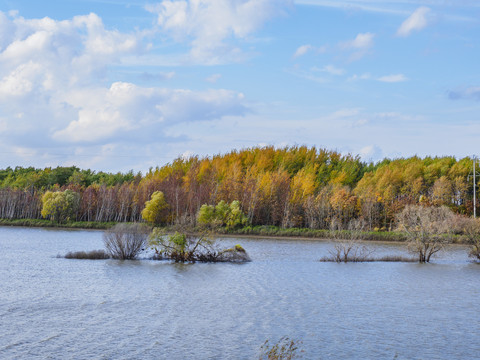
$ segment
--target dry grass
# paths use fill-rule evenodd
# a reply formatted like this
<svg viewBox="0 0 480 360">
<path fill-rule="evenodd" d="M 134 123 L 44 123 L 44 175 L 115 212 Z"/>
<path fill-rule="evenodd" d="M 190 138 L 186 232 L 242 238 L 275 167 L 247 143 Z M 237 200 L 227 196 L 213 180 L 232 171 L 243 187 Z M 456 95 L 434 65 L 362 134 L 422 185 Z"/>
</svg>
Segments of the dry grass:
<svg viewBox="0 0 480 360">
<path fill-rule="evenodd" d="M 92 250 L 94 251 L 85 252 L 87 251 L 68 252 L 64 257 L 64 258 L 71 259 L 80 259 L 99 260 L 108 259 L 111 257 L 103 250 Z"/>
<path fill-rule="evenodd" d="M 379 258 L 377 258 L 373 261 L 386 262 L 418 262 L 418 260 L 417 258 L 401 256 L 399 255 L 387 255 Z"/>
<path fill-rule="evenodd" d="M 340 261 L 334 256 L 324 257 L 319 260 L 321 262 L 353 262 L 357 263 L 362 262 L 404 262 L 409 263 L 414 262 L 418 262 L 418 259 L 415 258 L 396 255 L 388 255 L 380 257 L 361 256 L 357 257 L 358 256 L 352 256 L 348 258 L 348 261 Z"/>
<path fill-rule="evenodd" d="M 303 350 L 299 348 L 303 342 L 293 340 L 288 337 L 282 337 L 277 343 L 271 344 L 268 340 L 260 347 L 261 353 L 258 360 L 288 360 L 299 359 L 302 357 L 300 353 L 303 353 Z"/>
</svg>

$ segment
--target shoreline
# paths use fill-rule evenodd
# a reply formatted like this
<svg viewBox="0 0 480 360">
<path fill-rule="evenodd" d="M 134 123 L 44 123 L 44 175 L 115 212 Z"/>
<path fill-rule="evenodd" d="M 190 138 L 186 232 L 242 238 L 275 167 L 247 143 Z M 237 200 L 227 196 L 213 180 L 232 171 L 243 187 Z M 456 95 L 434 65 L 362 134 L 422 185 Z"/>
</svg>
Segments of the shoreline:
<svg viewBox="0 0 480 360">
<path fill-rule="evenodd" d="M 312 240 L 317 241 L 348 240 L 351 236 L 350 232 L 345 230 L 333 231 L 321 229 L 293 228 L 282 229 L 277 227 L 269 226 L 248 226 L 235 230 L 222 229 L 211 233 L 215 236 L 229 238 L 264 239 L 272 240 L 276 239 L 283 240 L 296 240 L 301 241 Z M 89 222 L 77 222 L 57 223 L 49 220 L 41 219 L 0 219 L 0 226 L 5 227 L 24 227 L 54 229 L 73 230 L 107 230 L 117 223 Z M 393 243 L 405 243 L 406 239 L 405 234 L 396 232 L 382 232 L 366 231 L 359 234 L 359 240 L 364 242 Z M 181 231 L 196 235 L 201 233 L 200 229 L 190 228 L 181 229 L 175 226 L 167 226 L 162 228 L 167 232 Z M 467 245 L 463 240 L 462 236 L 458 235 L 452 235 L 451 245 Z"/>
</svg>

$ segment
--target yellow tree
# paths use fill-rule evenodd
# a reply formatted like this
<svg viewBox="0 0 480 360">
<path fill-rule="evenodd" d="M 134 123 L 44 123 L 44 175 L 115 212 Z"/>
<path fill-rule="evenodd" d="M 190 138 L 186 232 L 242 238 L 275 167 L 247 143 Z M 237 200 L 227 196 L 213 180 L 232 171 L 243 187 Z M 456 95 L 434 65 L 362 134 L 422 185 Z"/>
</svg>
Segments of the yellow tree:
<svg viewBox="0 0 480 360">
<path fill-rule="evenodd" d="M 158 224 L 165 223 L 166 219 L 166 214 L 164 210 L 167 209 L 168 205 L 165 199 L 163 192 L 159 191 L 155 191 L 152 195 L 150 200 L 145 202 L 145 207 L 141 213 L 143 219 L 148 222 L 154 224 Z"/>
<path fill-rule="evenodd" d="M 47 191 L 42 197 L 42 206 L 41 215 L 45 218 L 49 218 L 55 221 L 60 222 L 71 220 L 75 215 L 79 207 L 80 202 L 80 198 L 79 194 L 71 190 L 67 190 L 63 191 L 56 191 L 58 192 Z"/>
<path fill-rule="evenodd" d="M 445 205 L 449 205 L 452 203 L 453 195 L 453 188 L 452 183 L 448 180 L 446 176 L 443 176 L 436 180 L 432 188 L 432 194 L 431 196 L 433 204 L 437 206 Z"/>
</svg>

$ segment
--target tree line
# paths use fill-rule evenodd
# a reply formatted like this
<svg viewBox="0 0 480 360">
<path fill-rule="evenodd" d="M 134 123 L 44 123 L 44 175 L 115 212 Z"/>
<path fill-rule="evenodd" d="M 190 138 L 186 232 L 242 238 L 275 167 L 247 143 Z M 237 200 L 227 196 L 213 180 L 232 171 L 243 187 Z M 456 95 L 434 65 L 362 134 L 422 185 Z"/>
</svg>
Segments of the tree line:
<svg viewBox="0 0 480 360">
<path fill-rule="evenodd" d="M 160 214 L 156 214 L 156 223 L 195 225 L 202 205 L 215 206 L 222 202 L 229 204 L 235 201 L 246 217 L 245 222 L 254 225 L 273 225 L 283 227 L 303 227 L 315 229 L 345 229 L 353 219 L 362 219 L 370 230 L 380 229 L 391 230 L 396 216 L 408 205 L 447 206 L 457 214 L 471 215 L 473 211 L 473 190 L 468 178 L 473 160 L 467 157 L 458 160 L 454 157 L 414 157 L 385 160 L 375 163 L 361 161 L 359 156 L 303 146 L 276 148 L 270 146 L 231 151 L 226 154 L 202 158 L 195 156 L 179 158 L 164 166 L 150 169 L 145 175 L 133 172 L 112 174 L 70 167 L 47 168 L 43 169 L 17 167 L 0 170 L 0 218 L 13 219 L 42 218 L 42 199 L 48 191 L 52 193 L 70 191 L 70 200 L 74 207 L 68 218 L 77 221 L 93 221 L 136 222 L 143 221 L 142 213 L 147 202 L 161 195 L 165 202 Z"/>
</svg>

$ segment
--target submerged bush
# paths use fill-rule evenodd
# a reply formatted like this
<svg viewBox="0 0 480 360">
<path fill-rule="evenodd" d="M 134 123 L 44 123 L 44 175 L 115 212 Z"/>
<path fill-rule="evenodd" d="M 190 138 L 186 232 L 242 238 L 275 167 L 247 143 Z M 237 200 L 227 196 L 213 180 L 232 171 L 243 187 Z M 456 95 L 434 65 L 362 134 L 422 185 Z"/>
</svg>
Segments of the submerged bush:
<svg viewBox="0 0 480 360">
<path fill-rule="evenodd" d="M 147 226 L 138 223 L 132 224 L 123 223 L 116 225 L 110 229 L 104 232 L 103 237 L 104 242 L 107 252 L 112 258 L 121 260 L 134 259 L 138 255 L 140 251 L 144 250 L 148 245 L 147 240 L 150 230 Z"/>
<path fill-rule="evenodd" d="M 169 259 L 178 262 L 242 262 L 251 261 L 245 250 L 239 244 L 230 249 L 223 249 L 219 246 L 218 241 L 211 236 L 206 232 L 199 235 L 190 235 L 183 233 L 175 232 L 175 234 L 166 235 L 161 229 L 155 228 L 150 237 L 150 244 L 155 251 L 157 259 Z"/>
</svg>

